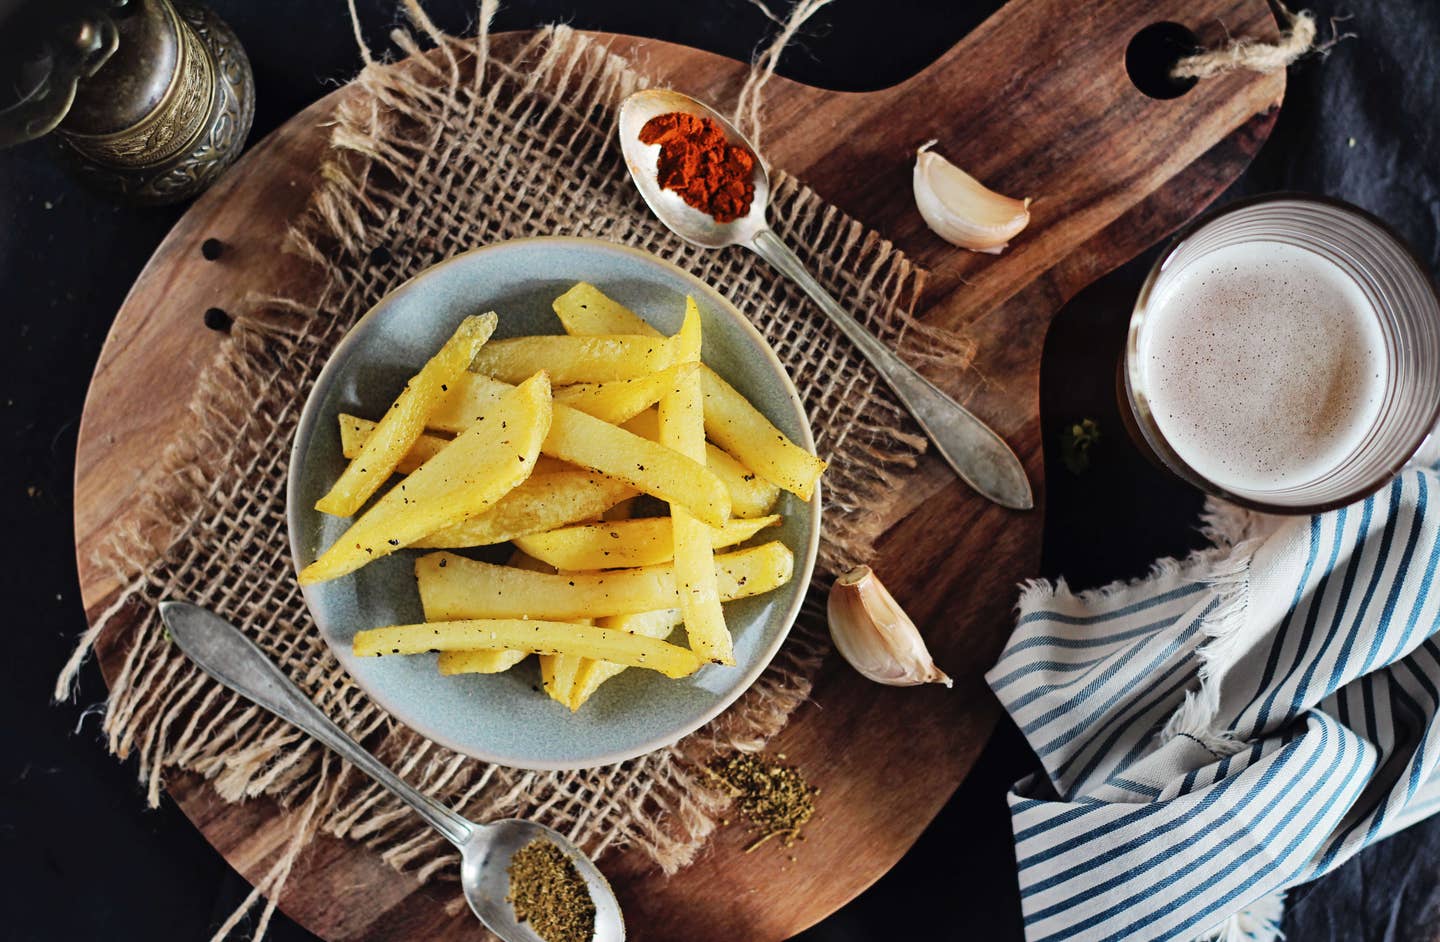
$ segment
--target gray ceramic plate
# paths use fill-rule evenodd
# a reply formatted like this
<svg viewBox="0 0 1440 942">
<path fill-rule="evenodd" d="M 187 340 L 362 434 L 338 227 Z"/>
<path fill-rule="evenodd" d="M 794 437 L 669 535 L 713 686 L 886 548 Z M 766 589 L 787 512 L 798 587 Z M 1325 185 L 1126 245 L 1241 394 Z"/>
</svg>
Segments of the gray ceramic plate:
<svg viewBox="0 0 1440 942">
<path fill-rule="evenodd" d="M 335 417 L 342 411 L 368 417 L 381 415 L 406 380 L 436 351 L 465 315 L 494 309 L 500 316 L 496 337 L 562 332 L 550 302 L 576 281 L 590 281 L 668 334 L 679 328 L 686 294 L 695 297 L 704 321 L 704 359 L 794 440 L 813 450 L 813 438 L 798 395 L 779 361 L 752 325 L 715 290 L 682 270 L 647 253 L 603 241 L 558 237 L 511 241 L 481 248 L 440 263 L 398 288 L 361 319 L 337 347 L 306 402 L 291 456 L 286 505 L 291 547 L 297 569 L 311 562 L 348 524 L 312 509 L 344 467 Z M 764 596 L 726 604 L 735 643 L 735 667 L 708 665 L 689 678 L 671 681 L 652 671 L 632 669 L 607 683 L 574 715 L 541 692 L 534 657 L 505 674 L 440 677 L 434 655 L 357 659 L 350 642 L 358 629 L 423 620 L 412 570 L 415 551 L 402 551 L 339 580 L 305 588 L 305 599 L 330 648 L 360 686 L 397 719 L 454 750 L 498 764 L 529 769 L 570 769 L 613 763 L 669 745 L 720 713 L 753 683 L 775 654 L 797 616 L 817 556 L 820 497 L 807 504 L 784 492 L 778 509 L 786 523 L 761 533 L 756 540 L 781 539 L 796 553 L 795 579 L 788 585 Z"/>
</svg>

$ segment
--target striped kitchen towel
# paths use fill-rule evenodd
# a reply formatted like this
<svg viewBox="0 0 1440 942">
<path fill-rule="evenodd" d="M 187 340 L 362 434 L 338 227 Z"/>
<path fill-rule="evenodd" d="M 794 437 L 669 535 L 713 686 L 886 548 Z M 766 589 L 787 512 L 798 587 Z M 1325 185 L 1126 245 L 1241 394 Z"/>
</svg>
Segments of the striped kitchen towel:
<svg viewBox="0 0 1440 942">
<path fill-rule="evenodd" d="M 1270 517 L 1212 503 L 1207 524 L 1215 545 L 1182 562 L 1165 560 L 1144 580 L 1079 594 L 1045 583 L 1024 587 L 1017 629 L 987 680 L 1042 762 L 1044 771 L 1018 783 L 1009 795 L 1027 940 L 1270 940 L 1278 937 L 1283 890 L 1331 871 L 1362 848 L 1440 809 L 1440 585 L 1440 475 L 1412 467 L 1365 502 L 1311 517 Z"/>
</svg>

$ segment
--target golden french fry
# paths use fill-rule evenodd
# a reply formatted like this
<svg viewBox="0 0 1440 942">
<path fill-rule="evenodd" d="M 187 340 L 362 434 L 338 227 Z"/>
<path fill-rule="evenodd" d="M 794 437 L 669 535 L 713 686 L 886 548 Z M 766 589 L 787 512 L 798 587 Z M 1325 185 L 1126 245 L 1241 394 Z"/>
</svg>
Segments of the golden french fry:
<svg viewBox="0 0 1440 942">
<path fill-rule="evenodd" d="M 706 467 L 721 480 L 732 500 L 732 515 L 743 518 L 751 518 L 769 514 L 779 499 L 780 488 L 756 474 L 728 453 L 714 444 L 706 442 Z"/>
<path fill-rule="evenodd" d="M 666 339 L 631 335 L 588 336 L 540 335 L 494 341 L 480 350 L 471 366 L 471 371 L 513 384 L 543 368 L 552 374 L 552 383 L 559 386 L 581 383 L 598 383 L 635 378 L 663 370 L 674 362 L 671 346 Z"/>
<path fill-rule="evenodd" d="M 825 463 L 788 439 L 741 395 L 708 367 L 703 367 L 707 436 L 751 471 L 757 472 L 771 483 L 809 500 Z M 592 286 L 580 283 L 555 302 L 555 308 L 569 334 L 580 335 L 621 332 L 659 336 L 659 332 L 628 310 L 612 301 Z M 733 511 L 738 517 L 767 513 L 773 505 L 773 499 L 759 507 L 732 493 L 737 509 Z M 716 473 L 724 476 L 717 463 Z M 764 495 L 755 494 L 756 501 Z"/>
<path fill-rule="evenodd" d="M 452 675 L 468 673 L 500 673 L 516 665 L 529 656 L 529 652 L 521 650 L 509 650 L 483 649 L 479 650 L 441 652 L 438 658 L 438 668 L 441 675 Z M 554 573 L 554 568 L 517 550 L 510 555 L 508 565 L 537 572 Z M 453 613 L 439 608 L 424 607 L 426 621 L 445 621 L 454 619 Z M 422 608 L 426 602 L 422 594 Z"/>
<path fill-rule="evenodd" d="M 453 439 L 425 431 L 419 436 L 396 468 L 396 473 L 405 474 L 411 473 L 450 443 Z M 376 422 L 342 413 L 339 416 L 343 455 L 347 458 L 355 457 L 373 432 Z M 531 475 L 538 475 L 579 470 L 576 466 L 541 454 L 535 464 Z"/>
<path fill-rule="evenodd" d="M 702 658 L 713 663 L 734 664 L 732 640 L 724 619 L 716 580 L 712 529 L 682 506 L 672 504 L 673 565 L 690 647 Z M 702 464 L 706 456 L 702 390 L 699 375 L 694 371 L 676 377 L 673 386 L 662 396 L 658 405 L 660 443 Z M 677 362 L 699 364 L 701 349 L 701 319 L 693 298 L 687 297 L 683 325 L 672 341 Z"/>
<path fill-rule="evenodd" d="M 364 445 L 329 491 L 315 503 L 316 510 L 338 516 L 351 516 L 366 502 L 397 468 L 425 427 L 427 417 L 444 394 L 447 386 L 463 373 L 490 336 L 498 322 L 494 312 L 465 318 L 447 342 L 406 385 Z"/>
<path fill-rule="evenodd" d="M 749 518 L 768 514 L 778 499 L 780 488 L 760 477 L 718 446 L 707 442 L 705 465 L 724 485 L 731 498 L 732 517 Z M 658 411 L 649 408 L 623 424 L 623 428 L 651 441 L 658 441 Z"/>
<path fill-rule="evenodd" d="M 570 526 L 514 537 L 514 543 L 524 552 L 559 569 L 576 571 L 661 565 L 673 559 L 673 531 L 671 518 L 655 517 L 608 521 L 603 523 Z M 730 520 L 720 528 L 708 528 L 713 548 L 722 549 L 748 540 L 762 529 L 778 524 L 782 519 L 779 514 L 764 517 Z M 430 545 L 424 541 L 415 545 Z"/>
<path fill-rule="evenodd" d="M 414 567 L 425 612 L 446 612 L 445 618 L 533 618 L 563 620 L 631 614 L 679 607 L 674 572 L 669 565 L 600 572 L 545 574 L 482 562 L 445 552 L 436 552 L 417 558 Z M 718 589 L 722 598 L 737 598 L 761 593 L 787 582 L 793 574 L 794 554 L 778 540 L 716 556 Z"/>
<path fill-rule="evenodd" d="M 586 470 L 570 463 L 559 460 L 546 455 L 542 453 L 536 462 L 532 475 L 545 474 L 551 474 L 561 472 L 581 471 Z"/>
<path fill-rule="evenodd" d="M 666 390 L 674 386 L 681 376 L 686 376 L 698 369 L 698 364 L 686 362 L 677 364 L 661 371 L 632 379 L 598 383 L 577 384 L 555 390 L 554 397 L 556 401 L 616 425 L 623 423 L 657 403 Z"/>
<path fill-rule="evenodd" d="M 475 673 L 486 674 L 503 673 L 529 657 L 529 651 L 507 649 L 483 650 L 467 650 L 445 651 L 440 653 L 437 664 L 439 673 L 443 676 L 450 676 Z"/>
<path fill-rule="evenodd" d="M 739 461 L 773 483 L 808 501 L 813 494 L 815 485 L 827 465 L 824 461 L 795 444 L 764 417 L 748 400 L 708 367 L 702 367 L 704 399 L 705 429 L 709 438 L 736 457 Z"/>
<path fill-rule="evenodd" d="M 541 448 L 546 455 L 594 470 L 667 502 L 679 503 L 708 524 L 720 527 L 730 515 L 730 495 L 719 479 L 694 460 L 568 406 L 554 404 L 550 432 Z M 451 398 L 431 415 L 431 426 L 447 431 L 462 432 L 473 425 L 489 403 L 509 389 L 508 385 L 474 373 L 457 382 Z"/>
<path fill-rule="evenodd" d="M 505 396 L 489 409 L 490 424 L 480 422 L 387 492 L 326 551 L 299 574 L 301 585 L 321 582 L 347 574 L 426 535 L 485 511 L 528 477 L 552 422 L 549 379 L 542 371 Z"/>
<path fill-rule="evenodd" d="M 659 332 L 633 312 L 608 297 L 592 285 L 580 281 L 553 302 L 553 308 L 567 333 L 573 335 L 641 335 L 660 336 Z"/>
<path fill-rule="evenodd" d="M 706 463 L 727 485 L 747 483 L 746 477 L 757 471 L 769 484 L 778 485 L 808 501 L 815 492 L 815 482 L 825 469 L 825 462 L 794 443 L 709 367 L 703 367 L 706 402 L 706 434 L 744 469 L 738 478 L 726 473 L 737 469 L 722 460 Z M 556 299 L 556 311 L 569 334 L 626 333 L 660 336 L 660 332 L 591 286 L 581 283 Z M 769 512 L 776 502 L 762 490 L 746 497 L 745 488 L 731 487 L 734 517 L 751 517 Z"/>
<path fill-rule="evenodd" d="M 357 457 L 372 434 L 377 422 L 342 413 L 338 416 L 343 456 L 350 460 Z M 418 436 L 395 469 L 395 473 L 408 475 L 450 443 L 451 439 L 426 432 Z"/>
<path fill-rule="evenodd" d="M 612 521 L 627 520 L 633 517 L 637 498 L 629 498 L 618 503 L 605 511 L 601 515 L 601 521 Z"/>
<path fill-rule="evenodd" d="M 717 557 L 717 574 L 722 602 L 763 594 L 789 582 L 790 570 L 782 565 L 770 566 L 735 565 L 732 558 L 741 554 Z M 682 624 L 683 618 L 678 608 L 604 617 L 595 622 L 602 627 L 663 639 Z M 624 670 L 624 666 L 607 662 L 590 660 L 578 671 L 573 685 L 570 705 L 572 710 L 578 710 L 604 682 Z"/>
<path fill-rule="evenodd" d="M 356 656 L 375 656 L 461 650 L 496 649 L 516 649 L 543 654 L 564 654 L 598 659 L 656 670 L 672 678 L 686 677 L 700 666 L 700 659 L 688 649 L 655 639 L 591 625 L 543 620 L 511 619 L 472 619 L 385 627 L 358 631 L 352 643 Z"/>
<path fill-rule="evenodd" d="M 569 708 L 573 695 L 573 690 L 577 674 L 582 664 L 587 663 L 587 659 L 570 655 L 549 654 L 540 656 L 542 687 L 550 698 Z"/>
<path fill-rule="evenodd" d="M 595 692 L 603 683 L 627 669 L 626 665 L 604 660 L 581 659 L 571 680 L 567 704 L 572 711 L 577 711 Z M 631 634 L 663 640 L 673 632 L 675 626 L 666 619 L 653 618 L 645 621 L 640 621 L 641 616 L 631 616 L 637 619 L 636 627 L 627 630 Z M 678 624 L 679 614 L 677 610 L 676 619 Z"/>
<path fill-rule="evenodd" d="M 489 510 L 449 527 L 432 532 L 410 544 L 418 548 L 453 548 L 492 545 L 588 520 L 636 493 L 630 486 L 588 470 L 573 470 L 533 475 L 503 497 Z"/>
<path fill-rule="evenodd" d="M 718 478 L 692 459 L 576 410 L 558 405 L 546 443 L 553 456 L 594 470 L 627 484 L 641 492 L 683 507 L 709 525 L 720 526 L 730 517 L 730 495 Z"/>
</svg>

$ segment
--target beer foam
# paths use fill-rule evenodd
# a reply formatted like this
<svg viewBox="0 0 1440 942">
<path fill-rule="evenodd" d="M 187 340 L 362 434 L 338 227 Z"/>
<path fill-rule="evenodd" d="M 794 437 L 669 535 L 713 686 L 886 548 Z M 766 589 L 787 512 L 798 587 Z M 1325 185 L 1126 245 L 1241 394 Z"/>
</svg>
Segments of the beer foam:
<svg viewBox="0 0 1440 942">
<path fill-rule="evenodd" d="M 1303 485 L 1327 475 L 1353 453 L 1377 421 L 1386 385 L 1385 343 L 1377 314 L 1357 285 L 1333 262 L 1307 249 L 1269 241 L 1228 246 L 1197 258 L 1180 271 L 1164 273 L 1147 308 L 1139 342 L 1144 387 L 1156 424 L 1179 457 L 1200 475 L 1231 492 L 1256 494 Z"/>
</svg>

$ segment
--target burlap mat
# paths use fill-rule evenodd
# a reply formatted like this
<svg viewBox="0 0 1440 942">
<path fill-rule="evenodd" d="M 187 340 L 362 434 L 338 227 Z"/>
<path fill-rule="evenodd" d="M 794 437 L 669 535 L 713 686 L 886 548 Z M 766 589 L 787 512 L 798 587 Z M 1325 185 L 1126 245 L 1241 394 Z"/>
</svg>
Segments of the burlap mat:
<svg viewBox="0 0 1440 942">
<path fill-rule="evenodd" d="M 87 645 L 111 617 L 128 609 L 134 640 L 111 690 L 105 728 L 115 754 L 135 757 L 153 805 L 168 769 L 198 772 L 229 802 L 263 794 L 277 798 L 295 815 L 293 841 L 257 889 L 275 899 L 294 859 L 317 830 L 360 841 L 421 878 L 454 877 L 456 856 L 420 820 L 305 736 L 208 680 L 169 644 L 154 607 L 164 597 L 190 598 L 240 624 L 332 717 L 418 787 L 474 819 L 524 815 L 555 827 L 597 856 L 617 847 L 639 848 L 668 873 L 694 860 L 727 802 L 700 770 L 719 751 L 761 748 L 805 698 L 824 649 L 823 621 L 813 603 L 772 667 L 732 710 L 675 746 L 610 768 L 540 774 L 491 766 L 445 750 L 393 721 L 353 685 L 323 644 L 301 599 L 288 556 L 284 513 L 287 460 L 299 410 L 329 351 L 354 321 L 393 287 L 428 266 L 472 247 L 514 237 L 559 233 L 610 239 L 652 251 L 715 285 L 754 321 L 792 373 L 806 403 L 822 453 L 827 459 L 821 578 L 868 556 L 876 518 L 925 444 L 877 378 L 797 290 L 744 250 L 706 251 L 683 244 L 652 219 L 626 176 L 613 135 L 613 107 L 646 80 L 619 57 L 563 26 L 540 31 L 512 60 L 490 57 L 484 33 L 466 41 L 437 33 L 414 7 L 411 16 L 440 48 L 426 57 L 407 34 L 396 37 L 411 57 L 395 65 L 368 62 L 334 120 L 333 147 L 310 211 L 293 229 L 292 248 L 314 261 L 316 295 L 272 301 L 236 323 L 232 339 L 205 373 L 192 405 L 193 420 L 167 451 L 169 476 L 115 541 L 108 562 L 130 582 L 121 600 L 84 639 Z M 775 227 L 835 295 L 887 342 L 925 355 L 954 356 L 964 352 L 909 322 L 921 275 L 889 245 L 782 172 L 776 174 L 771 217 Z"/>
</svg>

